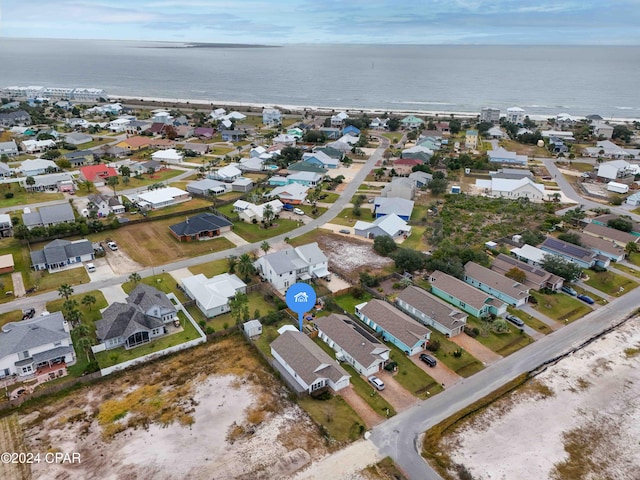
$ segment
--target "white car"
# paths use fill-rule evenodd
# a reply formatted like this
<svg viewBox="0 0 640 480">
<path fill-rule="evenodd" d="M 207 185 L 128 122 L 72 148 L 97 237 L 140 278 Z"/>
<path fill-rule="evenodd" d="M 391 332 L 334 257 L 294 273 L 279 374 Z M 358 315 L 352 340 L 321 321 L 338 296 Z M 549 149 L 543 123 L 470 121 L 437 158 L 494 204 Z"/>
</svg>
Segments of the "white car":
<svg viewBox="0 0 640 480">
<path fill-rule="evenodd" d="M 93 263 L 90 263 L 86 264 L 87 271 L 91 273 L 96 271 L 96 268 L 94 264 Z"/>
<path fill-rule="evenodd" d="M 379 378 L 375 376 L 372 376 L 368 378 L 368 380 L 376 389 L 380 391 L 384 390 L 385 386 L 385 385 Z"/>
<path fill-rule="evenodd" d="M 305 215 L 305 213 L 302 209 L 298 208 L 294 208 L 293 211 L 294 214 L 301 215 Z"/>
<path fill-rule="evenodd" d="M 116 243 L 112 241 L 111 241 L 107 243 L 107 246 L 113 251 L 119 250 L 118 249 L 118 247 Z"/>
</svg>

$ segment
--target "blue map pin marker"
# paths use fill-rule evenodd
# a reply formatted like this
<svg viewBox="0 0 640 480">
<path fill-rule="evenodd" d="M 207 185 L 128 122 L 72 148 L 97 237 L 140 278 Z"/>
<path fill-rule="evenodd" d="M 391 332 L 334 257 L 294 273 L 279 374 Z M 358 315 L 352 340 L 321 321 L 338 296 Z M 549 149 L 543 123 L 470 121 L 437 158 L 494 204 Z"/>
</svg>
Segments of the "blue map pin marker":
<svg viewBox="0 0 640 480">
<path fill-rule="evenodd" d="M 298 313 L 299 321 L 299 328 L 302 332 L 303 318 L 303 314 L 314 309 L 316 301 L 316 294 L 313 288 L 309 285 L 305 283 L 300 282 L 291 286 L 286 293 L 286 302 L 288 307 L 294 312 Z"/>
</svg>

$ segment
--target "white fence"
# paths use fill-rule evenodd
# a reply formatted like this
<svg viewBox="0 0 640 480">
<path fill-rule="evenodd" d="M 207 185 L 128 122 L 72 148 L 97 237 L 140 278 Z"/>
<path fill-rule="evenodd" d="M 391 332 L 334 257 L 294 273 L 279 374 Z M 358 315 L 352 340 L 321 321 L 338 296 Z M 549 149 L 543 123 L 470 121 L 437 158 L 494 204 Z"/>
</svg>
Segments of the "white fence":
<svg viewBox="0 0 640 480">
<path fill-rule="evenodd" d="M 199 337 L 195 339 L 155 352 L 136 358 L 132 360 L 120 363 L 100 370 L 102 376 L 106 376 L 114 372 L 122 370 L 169 354 L 187 349 L 201 344 L 206 343 L 207 339 L 205 334 L 197 323 L 183 306 L 173 293 L 170 293 L 166 296 L 173 301 L 179 311 L 181 311 L 192 324 L 198 333 Z M 99 344 L 94 352 L 105 350 L 104 344 Z"/>
</svg>

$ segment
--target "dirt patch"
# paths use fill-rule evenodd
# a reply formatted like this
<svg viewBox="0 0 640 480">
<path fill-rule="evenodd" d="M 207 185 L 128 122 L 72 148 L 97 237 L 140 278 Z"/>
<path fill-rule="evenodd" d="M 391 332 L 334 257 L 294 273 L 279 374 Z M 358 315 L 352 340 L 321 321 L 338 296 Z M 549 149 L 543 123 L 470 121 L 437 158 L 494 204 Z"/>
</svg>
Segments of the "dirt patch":
<svg viewBox="0 0 640 480">
<path fill-rule="evenodd" d="M 517 478 L 521 480 L 548 478 L 558 480 L 589 479 L 632 479 L 640 467 L 640 446 L 637 441 L 640 431 L 640 404 L 637 385 L 640 381 L 640 357 L 627 357 L 624 350 L 640 341 L 640 321 L 637 317 L 586 348 L 563 360 L 540 375 L 532 382 L 498 401 L 448 436 L 443 443 L 453 463 L 461 464 L 475 478 Z"/>
<path fill-rule="evenodd" d="M 358 276 L 361 271 L 367 269 L 375 272 L 384 269 L 394 262 L 390 259 L 379 255 L 374 251 L 371 243 L 361 242 L 355 239 L 344 236 L 325 235 L 318 238 L 318 244 L 329 260 L 329 266 L 331 270 L 337 272 L 342 276 L 351 281 L 358 281 Z"/>
<path fill-rule="evenodd" d="M 28 452 L 80 452 L 82 461 L 79 465 L 35 465 L 33 471 L 34 477 L 43 479 L 74 478 L 141 478 L 174 479 L 184 478 L 259 479 L 285 478 L 328 452 L 317 428 L 300 408 L 289 400 L 287 391 L 273 376 L 270 370 L 240 337 L 230 337 L 162 360 L 73 393 L 59 400 L 40 405 L 39 409 L 21 417 Z"/>
</svg>

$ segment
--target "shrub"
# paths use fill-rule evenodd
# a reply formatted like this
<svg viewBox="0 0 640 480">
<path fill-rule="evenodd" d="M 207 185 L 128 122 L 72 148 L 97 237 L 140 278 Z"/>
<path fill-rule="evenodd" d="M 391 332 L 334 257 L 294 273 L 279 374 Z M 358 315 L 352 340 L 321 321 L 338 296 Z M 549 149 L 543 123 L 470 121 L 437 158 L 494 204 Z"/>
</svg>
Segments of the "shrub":
<svg viewBox="0 0 640 480">
<path fill-rule="evenodd" d="M 215 331 L 213 327 L 209 326 L 207 326 L 206 330 L 206 334 L 209 335 L 214 333 Z"/>
<path fill-rule="evenodd" d="M 206 321 L 204 320 L 202 320 L 198 322 L 201 327 L 204 328 L 205 328 L 206 324 Z"/>
<path fill-rule="evenodd" d="M 14 197 L 14 193 L 12 192 L 6 192 L 4 195 L 4 196 L 6 199 L 10 199 Z"/>
<path fill-rule="evenodd" d="M 351 292 L 351 296 L 352 294 L 353 298 L 358 299 L 358 300 L 363 298 L 365 292 L 364 291 L 361 287 L 354 287 Z"/>
<path fill-rule="evenodd" d="M 465 326 L 464 329 L 464 333 L 472 338 L 476 338 L 477 337 L 479 333 L 479 329 L 477 327 L 473 328 L 473 329 L 467 326 Z M 476 330 L 478 330 L 477 334 L 476 331 Z"/>
<path fill-rule="evenodd" d="M 440 341 L 438 340 L 432 340 L 434 341 L 430 341 L 426 347 L 429 351 L 434 352 L 434 353 L 438 351 L 440 347 Z"/>
<path fill-rule="evenodd" d="M 453 356 L 457 358 L 460 358 L 462 356 L 463 352 L 461 348 L 457 348 L 453 353 Z"/>
<path fill-rule="evenodd" d="M 607 269 L 599 265 L 594 265 L 594 266 L 590 268 L 595 272 L 599 272 L 598 273 L 607 271 Z"/>
</svg>

